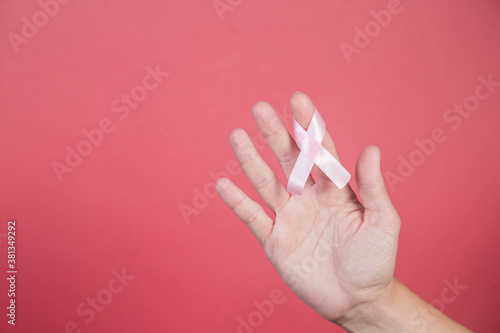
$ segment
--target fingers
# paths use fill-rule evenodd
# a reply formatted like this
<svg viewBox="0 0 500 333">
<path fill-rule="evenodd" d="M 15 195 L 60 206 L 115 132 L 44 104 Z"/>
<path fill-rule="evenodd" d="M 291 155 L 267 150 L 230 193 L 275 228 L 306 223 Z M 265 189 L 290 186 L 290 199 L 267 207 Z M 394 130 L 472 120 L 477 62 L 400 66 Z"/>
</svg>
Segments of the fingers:
<svg viewBox="0 0 500 333">
<path fill-rule="evenodd" d="M 287 179 L 289 178 L 300 151 L 295 142 L 288 132 L 282 121 L 269 103 L 263 102 L 257 102 L 252 108 L 252 115 L 258 127 L 276 156 L 281 167 Z M 311 176 L 309 176 L 305 186 L 309 186 L 315 184 Z"/>
<path fill-rule="evenodd" d="M 246 224 L 256 237 L 261 245 L 263 246 L 271 233 L 273 225 L 273 220 L 268 216 L 260 205 L 251 199 L 240 189 L 229 180 L 226 178 L 219 178 L 216 183 L 216 188 L 217 192 L 221 198 L 226 204 L 238 217 L 242 221 Z"/>
<path fill-rule="evenodd" d="M 355 174 L 359 195 L 363 204 L 365 209 L 380 212 L 391 212 L 395 210 L 391 202 L 385 186 L 384 180 L 380 168 L 380 151 L 378 147 L 372 145 L 365 148 L 358 158 Z"/>
<path fill-rule="evenodd" d="M 241 129 L 235 129 L 230 136 L 230 142 L 233 148 L 235 154 L 242 167 L 250 181 L 259 194 L 270 208 L 275 212 L 285 205 L 290 196 L 279 180 L 276 175 L 263 160 L 259 154 L 245 131 Z"/>
<path fill-rule="evenodd" d="M 293 116 L 296 120 L 306 131 L 311 121 L 315 111 L 315 107 L 310 98 L 306 94 L 298 92 L 293 94 L 290 99 L 290 108 Z M 331 137 L 327 131 L 324 136 L 322 143 L 323 147 L 338 160 L 339 160 L 334 143 Z M 315 164 L 315 171 L 318 177 L 318 181 L 325 180 L 330 180 Z"/>
</svg>

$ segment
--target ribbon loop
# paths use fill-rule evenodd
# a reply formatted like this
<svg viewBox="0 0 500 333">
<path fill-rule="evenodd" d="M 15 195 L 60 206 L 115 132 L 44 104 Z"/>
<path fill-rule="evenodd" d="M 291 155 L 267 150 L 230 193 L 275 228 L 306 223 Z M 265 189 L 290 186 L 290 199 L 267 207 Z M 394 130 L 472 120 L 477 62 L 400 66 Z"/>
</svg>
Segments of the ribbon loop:
<svg viewBox="0 0 500 333">
<path fill-rule="evenodd" d="M 287 190 L 292 193 L 301 195 L 308 177 L 314 164 L 318 166 L 339 189 L 343 188 L 349 181 L 351 176 L 343 166 L 338 162 L 336 158 L 327 151 L 321 144 L 326 131 L 326 126 L 324 121 L 320 115 L 317 109 L 316 109 L 309 125 L 307 131 L 294 119 L 294 135 L 298 146 L 301 151 L 289 178 Z"/>
</svg>

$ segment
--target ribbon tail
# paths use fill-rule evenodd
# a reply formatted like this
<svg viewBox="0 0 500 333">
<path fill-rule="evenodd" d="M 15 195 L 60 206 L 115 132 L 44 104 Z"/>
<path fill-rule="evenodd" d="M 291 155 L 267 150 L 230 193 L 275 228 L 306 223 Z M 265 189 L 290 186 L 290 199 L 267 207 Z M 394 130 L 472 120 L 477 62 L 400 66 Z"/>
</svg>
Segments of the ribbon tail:
<svg viewBox="0 0 500 333">
<path fill-rule="evenodd" d="M 348 184 L 351 177 L 350 173 L 343 167 L 337 159 L 328 153 L 325 148 L 325 151 L 329 154 L 326 156 L 320 153 L 315 159 L 315 163 L 328 177 L 339 189 L 341 189 Z"/>
<path fill-rule="evenodd" d="M 287 187 L 287 191 L 294 194 L 301 195 L 305 186 L 308 177 L 314 164 L 305 154 L 301 152 L 294 166 L 290 175 Z"/>
</svg>

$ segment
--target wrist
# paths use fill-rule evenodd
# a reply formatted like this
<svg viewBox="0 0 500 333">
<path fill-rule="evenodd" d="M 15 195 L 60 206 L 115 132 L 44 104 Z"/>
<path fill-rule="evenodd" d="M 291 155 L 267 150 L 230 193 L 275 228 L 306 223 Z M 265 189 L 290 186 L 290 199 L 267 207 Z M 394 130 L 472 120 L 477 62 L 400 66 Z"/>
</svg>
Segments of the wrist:
<svg viewBox="0 0 500 333">
<path fill-rule="evenodd" d="M 387 287 L 376 297 L 371 301 L 364 302 L 355 307 L 336 323 L 349 332 L 354 333 L 361 333 L 368 332 L 372 333 L 381 332 L 395 332 L 399 333 L 418 332 L 439 333 L 443 332 L 470 333 L 471 331 L 450 319 L 431 305 L 424 301 L 400 282 L 393 278 Z M 414 320 L 419 317 L 421 320 Z"/>
<path fill-rule="evenodd" d="M 362 332 L 405 332 L 398 326 L 398 317 L 396 309 L 397 303 L 397 299 L 401 297 L 401 293 L 405 293 L 404 286 L 397 280 L 393 277 L 388 285 L 377 293 L 377 295 L 370 300 L 360 303 L 353 308 L 344 316 L 334 323 L 345 329 L 346 331 L 355 333 Z"/>
</svg>

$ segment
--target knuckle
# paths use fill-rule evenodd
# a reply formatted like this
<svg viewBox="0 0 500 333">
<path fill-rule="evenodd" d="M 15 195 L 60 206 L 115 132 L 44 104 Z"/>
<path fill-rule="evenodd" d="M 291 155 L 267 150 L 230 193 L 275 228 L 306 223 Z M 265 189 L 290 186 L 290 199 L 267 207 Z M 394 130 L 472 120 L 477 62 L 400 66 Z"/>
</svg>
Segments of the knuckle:
<svg viewBox="0 0 500 333">
<path fill-rule="evenodd" d="M 269 120 L 265 130 L 265 134 L 263 133 L 266 139 L 268 140 L 275 136 L 276 135 L 281 132 L 284 127 L 277 118 L 278 117 L 273 117 L 273 118 Z"/>
<path fill-rule="evenodd" d="M 253 209 L 248 215 L 246 219 L 246 223 L 248 224 L 254 222 L 258 218 L 260 214 L 260 210 L 258 209 Z"/>
<path fill-rule="evenodd" d="M 252 161 L 257 157 L 257 153 L 255 149 L 254 148 L 249 146 L 249 147 L 240 148 L 238 152 L 240 163 L 242 166 Z"/>
<path fill-rule="evenodd" d="M 288 163 L 295 160 L 297 158 L 298 154 L 295 152 L 290 152 L 282 154 L 278 156 L 277 155 L 278 162 L 282 164 L 284 163 Z"/>
<path fill-rule="evenodd" d="M 247 197 L 245 196 L 243 196 L 233 207 L 232 209 L 235 211 L 239 209 L 243 204 L 246 201 Z"/>
<path fill-rule="evenodd" d="M 264 190 L 272 184 L 275 184 L 277 180 L 276 175 L 273 174 L 273 175 L 268 176 L 260 180 L 254 184 L 255 189 L 258 191 Z"/>
</svg>

